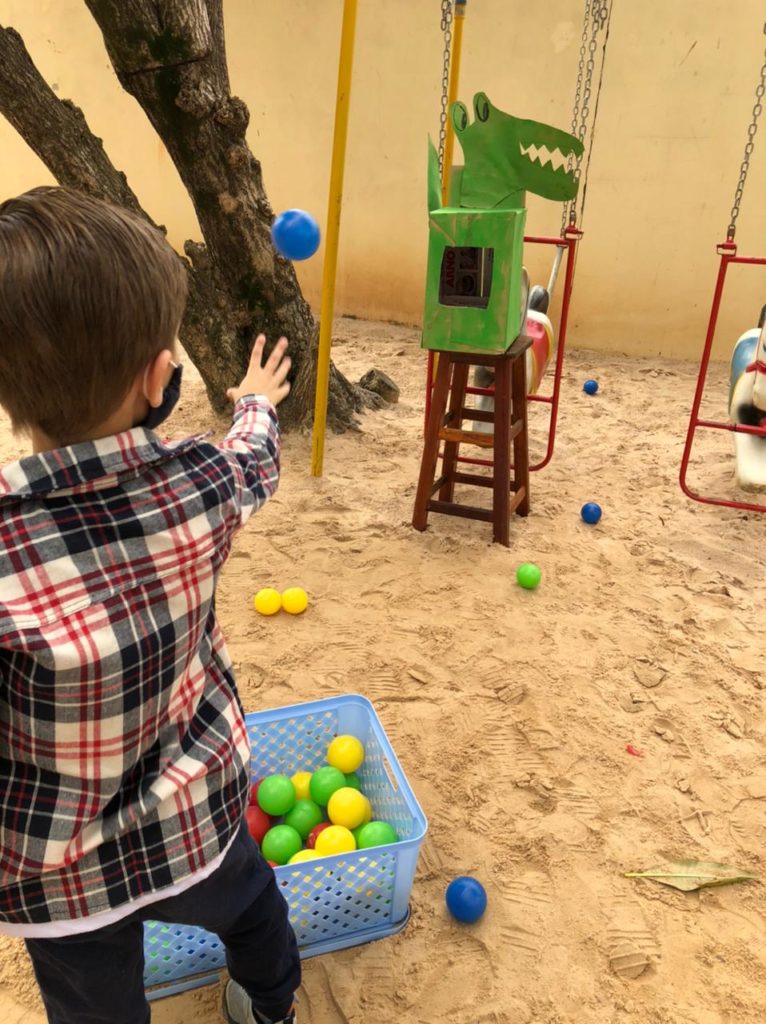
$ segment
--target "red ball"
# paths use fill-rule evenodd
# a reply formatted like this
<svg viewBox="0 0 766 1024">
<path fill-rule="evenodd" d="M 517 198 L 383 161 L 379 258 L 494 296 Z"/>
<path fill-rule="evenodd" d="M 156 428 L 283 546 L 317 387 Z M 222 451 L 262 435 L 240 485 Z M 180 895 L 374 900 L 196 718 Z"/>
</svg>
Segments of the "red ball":
<svg viewBox="0 0 766 1024">
<path fill-rule="evenodd" d="M 266 833 L 272 826 L 272 819 L 257 806 L 249 806 L 246 810 L 246 818 L 249 832 L 252 837 L 260 846 Z"/>
<path fill-rule="evenodd" d="M 257 796 L 259 788 L 263 779 L 258 779 L 251 787 L 249 801 L 249 806 L 257 806 Z"/>
<path fill-rule="evenodd" d="M 279 866 L 276 862 L 270 860 L 266 863 L 274 869 Z"/>
<path fill-rule="evenodd" d="M 330 823 L 326 822 L 327 823 L 321 823 L 317 825 L 310 831 L 306 841 L 306 847 L 309 849 L 314 849 L 315 847 L 317 836 L 326 828 L 330 827 Z"/>
</svg>

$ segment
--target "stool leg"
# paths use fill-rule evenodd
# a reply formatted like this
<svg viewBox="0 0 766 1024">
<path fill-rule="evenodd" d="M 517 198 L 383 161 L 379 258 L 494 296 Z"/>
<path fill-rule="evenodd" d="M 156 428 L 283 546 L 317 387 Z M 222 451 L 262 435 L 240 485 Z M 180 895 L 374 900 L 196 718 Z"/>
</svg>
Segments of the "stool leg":
<svg viewBox="0 0 766 1024">
<path fill-rule="evenodd" d="M 510 460 L 511 374 L 509 360 L 501 358 L 497 360 L 495 384 L 493 495 L 493 541 L 510 547 L 510 530 L 509 526 L 510 506 Z"/>
<path fill-rule="evenodd" d="M 448 425 L 460 429 L 462 425 L 462 411 L 465 401 L 465 394 L 470 366 L 465 363 L 455 363 L 454 367 L 449 408 Z M 438 496 L 441 501 L 452 501 L 454 494 L 454 475 L 456 468 L 459 449 L 459 442 L 445 442 L 442 466 L 442 475 L 446 477 L 446 481 L 440 490 Z"/>
<path fill-rule="evenodd" d="M 412 520 L 412 524 L 415 529 L 422 531 L 427 528 L 428 506 L 435 477 L 439 451 L 439 433 L 442 427 L 448 399 L 451 375 L 453 365 L 446 353 L 440 353 L 428 421 L 425 434 L 423 452 Z"/>
<path fill-rule="evenodd" d="M 512 400 L 513 420 L 514 424 L 520 420 L 523 422 L 522 430 L 514 440 L 514 475 L 516 486 L 524 489 L 524 497 L 517 509 L 517 514 L 521 516 L 528 516 L 530 509 L 530 486 L 528 436 L 528 420 L 526 366 L 526 358 L 523 356 L 515 360 L 512 370 Z"/>
</svg>

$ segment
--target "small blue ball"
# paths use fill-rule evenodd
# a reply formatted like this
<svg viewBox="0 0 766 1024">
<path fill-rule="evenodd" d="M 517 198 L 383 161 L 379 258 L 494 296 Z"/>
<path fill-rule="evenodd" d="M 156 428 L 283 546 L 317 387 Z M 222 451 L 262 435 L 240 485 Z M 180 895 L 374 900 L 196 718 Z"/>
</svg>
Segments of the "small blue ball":
<svg viewBox="0 0 766 1024">
<path fill-rule="evenodd" d="M 305 260 L 314 255 L 320 244 L 320 229 L 315 219 L 308 212 L 298 209 L 292 209 L 284 212 L 277 217 L 273 224 L 271 231 L 273 244 L 278 252 L 287 259 L 294 260 Z"/>
<path fill-rule="evenodd" d="M 596 502 L 588 502 L 581 507 L 581 516 L 584 522 L 590 525 L 594 525 L 598 523 L 602 515 L 602 509 Z"/>
<path fill-rule="evenodd" d="M 589 379 L 584 382 L 583 387 L 583 391 L 589 395 L 595 395 L 599 389 L 599 385 L 597 381 L 593 379 Z"/>
<path fill-rule="evenodd" d="M 487 895 L 483 886 L 474 878 L 470 876 L 459 876 L 450 883 L 446 891 L 446 902 L 448 910 L 456 920 L 465 923 L 472 923 L 478 920 L 483 914 L 487 905 Z"/>
</svg>

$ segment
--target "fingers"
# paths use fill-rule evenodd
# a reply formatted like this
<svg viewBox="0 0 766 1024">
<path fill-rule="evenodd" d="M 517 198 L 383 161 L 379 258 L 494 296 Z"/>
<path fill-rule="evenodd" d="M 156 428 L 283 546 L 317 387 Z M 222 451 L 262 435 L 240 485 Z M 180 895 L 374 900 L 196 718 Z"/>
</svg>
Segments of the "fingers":
<svg viewBox="0 0 766 1024">
<path fill-rule="evenodd" d="M 290 392 L 291 386 L 289 382 L 285 381 L 276 391 L 276 399 L 274 404 L 276 405 L 285 399 Z"/>
<path fill-rule="evenodd" d="M 288 346 L 288 340 L 283 336 L 274 347 L 265 365 L 265 369 L 273 373 L 276 371 L 283 359 Z"/>
<path fill-rule="evenodd" d="M 284 357 L 277 367 L 274 370 L 272 375 L 277 383 L 280 384 L 286 380 L 291 367 L 291 361 L 289 357 Z"/>
<path fill-rule="evenodd" d="M 250 369 L 260 369 L 262 366 L 263 351 L 266 343 L 266 336 L 263 334 L 259 334 L 256 339 L 251 353 L 250 362 Z"/>
</svg>

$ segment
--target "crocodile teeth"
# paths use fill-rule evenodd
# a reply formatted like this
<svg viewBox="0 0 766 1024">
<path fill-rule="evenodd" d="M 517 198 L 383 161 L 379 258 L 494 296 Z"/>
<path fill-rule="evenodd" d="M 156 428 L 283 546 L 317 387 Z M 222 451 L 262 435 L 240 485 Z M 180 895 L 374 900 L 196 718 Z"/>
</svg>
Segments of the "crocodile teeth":
<svg viewBox="0 0 766 1024">
<path fill-rule="evenodd" d="M 539 147 L 533 143 L 526 147 L 520 143 L 520 152 L 528 158 L 532 162 L 537 162 L 544 167 L 549 164 L 552 170 L 557 171 L 566 167 L 568 157 L 557 148 L 552 151 L 544 144 Z"/>
</svg>

